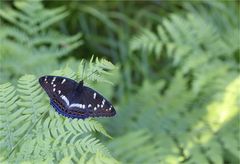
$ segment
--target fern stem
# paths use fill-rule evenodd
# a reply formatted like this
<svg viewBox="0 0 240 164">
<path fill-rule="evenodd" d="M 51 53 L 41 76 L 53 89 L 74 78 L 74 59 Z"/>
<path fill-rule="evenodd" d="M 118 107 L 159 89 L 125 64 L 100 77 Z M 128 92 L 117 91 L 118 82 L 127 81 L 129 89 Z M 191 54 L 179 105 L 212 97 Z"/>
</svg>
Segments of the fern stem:
<svg viewBox="0 0 240 164">
<path fill-rule="evenodd" d="M 26 135 L 22 135 L 24 136 L 19 140 L 18 141 L 12 149 L 10 153 L 8 154 L 7 158 L 10 158 L 11 154 L 13 153 L 16 148 L 23 140 L 30 132 L 36 125 L 48 112 L 49 111 L 47 111 L 43 113 L 39 118 L 28 130 L 25 134 Z"/>
</svg>

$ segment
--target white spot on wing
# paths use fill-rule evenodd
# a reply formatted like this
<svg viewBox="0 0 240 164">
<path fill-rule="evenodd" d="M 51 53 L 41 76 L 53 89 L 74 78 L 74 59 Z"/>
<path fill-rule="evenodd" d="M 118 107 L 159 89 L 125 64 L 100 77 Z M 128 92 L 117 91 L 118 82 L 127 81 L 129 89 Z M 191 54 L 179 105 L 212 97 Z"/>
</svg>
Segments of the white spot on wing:
<svg viewBox="0 0 240 164">
<path fill-rule="evenodd" d="M 53 87 L 56 87 L 56 84 L 54 84 Z"/>
<path fill-rule="evenodd" d="M 53 77 L 52 81 L 51 82 L 52 86 L 53 84 L 56 79 L 56 77 Z"/>
<path fill-rule="evenodd" d="M 63 79 L 61 83 L 62 84 L 67 80 L 65 79 Z"/>
<path fill-rule="evenodd" d="M 98 110 L 96 109 L 98 108 L 94 107 L 94 111 Z"/>
<path fill-rule="evenodd" d="M 58 90 L 58 94 L 62 93 L 61 92 L 61 90 Z"/>
<path fill-rule="evenodd" d="M 96 97 L 96 91 L 93 95 L 94 100 Z"/>
<path fill-rule="evenodd" d="M 89 103 L 88 108 L 92 107 L 91 103 L 90 105 Z"/>
<path fill-rule="evenodd" d="M 99 106 L 101 105 L 97 104 L 97 108 L 101 107 Z"/>
<path fill-rule="evenodd" d="M 102 100 L 102 105 L 106 104 L 105 103 L 105 99 Z"/>
<path fill-rule="evenodd" d="M 53 92 L 55 92 L 55 90 L 57 89 L 53 88 Z"/>
<path fill-rule="evenodd" d="M 85 109 L 85 105 L 83 103 L 82 108 Z"/>
<path fill-rule="evenodd" d="M 82 108 L 84 106 L 82 104 L 74 103 L 69 106 L 71 109 L 73 107 Z"/>
<path fill-rule="evenodd" d="M 68 107 L 69 105 L 69 101 L 66 96 L 62 95 L 61 96 L 61 97 L 65 102 L 67 105 Z"/>
</svg>

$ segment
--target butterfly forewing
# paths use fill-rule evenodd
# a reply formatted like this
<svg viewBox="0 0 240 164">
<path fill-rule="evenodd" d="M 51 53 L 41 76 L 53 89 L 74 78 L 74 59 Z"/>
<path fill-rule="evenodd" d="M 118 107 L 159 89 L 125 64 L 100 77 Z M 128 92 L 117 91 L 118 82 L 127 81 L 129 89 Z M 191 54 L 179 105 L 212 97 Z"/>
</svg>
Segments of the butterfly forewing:
<svg viewBox="0 0 240 164">
<path fill-rule="evenodd" d="M 50 98 L 50 104 L 55 108 L 57 112 L 65 116 L 68 116 L 67 114 L 72 114 L 68 112 L 68 107 L 70 103 L 68 97 L 72 96 L 71 95 L 74 91 L 78 84 L 75 81 L 68 78 L 57 76 L 46 76 L 39 78 L 39 82 Z M 71 115 L 69 116 L 70 118 L 71 116 Z"/>
<path fill-rule="evenodd" d="M 112 116 L 116 114 L 115 110 L 109 101 L 106 100 L 102 95 L 90 88 L 83 85 L 83 81 L 78 83 L 71 79 L 63 77 L 57 76 L 44 76 L 39 79 L 39 82 L 45 91 L 46 91 L 50 98 L 50 104 L 55 108 L 57 112 L 67 117 L 85 119 L 83 118 L 91 117 L 108 116 Z"/>
<path fill-rule="evenodd" d="M 87 106 L 90 112 L 90 116 L 94 117 L 103 116 L 114 116 L 116 113 L 114 108 L 111 103 L 107 100 L 100 94 L 94 90 L 88 87 L 84 86 L 83 89 L 83 98 L 85 103 L 86 101 L 87 105 Z"/>
</svg>

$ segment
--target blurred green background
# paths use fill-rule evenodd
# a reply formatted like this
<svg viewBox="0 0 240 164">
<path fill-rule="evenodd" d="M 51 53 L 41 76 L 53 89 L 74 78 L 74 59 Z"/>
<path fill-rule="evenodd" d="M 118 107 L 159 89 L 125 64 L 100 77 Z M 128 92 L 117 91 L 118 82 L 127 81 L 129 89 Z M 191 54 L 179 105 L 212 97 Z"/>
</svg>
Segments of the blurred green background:
<svg viewBox="0 0 240 164">
<path fill-rule="evenodd" d="M 1 161 L 8 163 L 22 162 L 37 163 L 142 163 L 146 164 L 161 163 L 165 164 L 184 163 L 216 164 L 227 163 L 236 164 L 240 162 L 240 89 L 239 63 L 240 37 L 239 1 L 210 1 L 206 0 L 190 1 L 164 1 L 160 0 L 142 1 L 110 1 L 106 0 L 80 1 L 73 0 L 65 1 L 29 1 L 1 1 L 0 10 L 1 25 L 0 30 L 0 65 L 0 99 L 1 109 L 0 130 Z M 99 70 L 99 76 L 94 78 L 87 83 L 111 100 L 117 111 L 117 116 L 110 118 L 96 118 L 84 121 L 80 120 L 66 123 L 66 119 L 55 115 L 54 110 L 48 105 L 47 96 L 39 87 L 36 78 L 48 74 L 64 75 L 79 80 L 81 76 L 83 58 L 90 63 L 87 71 L 91 72 L 91 67 Z M 98 147 L 96 142 L 87 138 L 79 143 L 73 139 L 81 140 L 81 136 L 77 136 L 80 132 L 71 129 L 65 140 L 66 144 L 58 153 L 54 148 L 62 144 L 61 138 L 54 138 L 54 130 L 66 125 L 63 129 L 66 133 L 72 123 L 78 123 L 82 130 L 92 134 L 102 146 Z M 37 119 L 33 113 L 37 112 L 39 117 L 45 110 L 49 110 L 49 117 L 43 118 L 40 126 L 33 127 L 32 138 L 36 142 L 31 146 L 27 145 L 29 138 L 24 135 Z M 45 124 L 49 130 L 48 140 L 39 140 L 41 131 L 37 128 Z M 11 157 L 6 156 L 23 136 L 26 140 L 19 144 Z M 63 125 L 49 125 L 55 119 L 61 121 Z M 97 131 L 113 138 L 105 137 L 93 131 Z M 41 99 L 45 99 L 42 104 L 36 105 Z M 84 147 L 82 151 L 78 150 L 77 146 Z M 64 135 L 59 129 L 59 136 Z M 43 96 L 38 99 L 37 94 Z M 22 118 L 14 122 L 17 117 Z M 56 139 L 59 143 L 54 145 Z M 30 103 L 21 103 L 25 101 Z"/>
</svg>

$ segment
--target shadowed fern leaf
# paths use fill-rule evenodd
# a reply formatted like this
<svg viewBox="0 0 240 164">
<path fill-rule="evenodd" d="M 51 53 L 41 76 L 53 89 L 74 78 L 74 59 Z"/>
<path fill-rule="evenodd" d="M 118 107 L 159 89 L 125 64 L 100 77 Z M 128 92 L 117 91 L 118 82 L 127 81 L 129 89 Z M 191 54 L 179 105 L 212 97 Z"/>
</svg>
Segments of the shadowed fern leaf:
<svg viewBox="0 0 240 164">
<path fill-rule="evenodd" d="M 237 145 L 239 130 L 237 123 L 239 112 L 239 108 L 238 104 L 239 95 L 236 91 L 239 86 L 239 77 L 235 78 L 231 82 L 224 86 L 226 89 L 223 94 L 225 96 L 216 99 L 216 96 L 223 92 L 217 92 L 208 97 L 203 100 L 192 90 L 187 89 L 188 84 L 181 72 L 178 72 L 170 84 L 164 82 L 153 84 L 146 82 L 141 87 L 136 94 L 131 95 L 131 99 L 122 100 L 120 104 L 117 119 L 115 125 L 109 122 L 108 129 L 115 129 L 113 133 L 115 139 L 109 142 L 109 147 L 114 156 L 121 161 L 125 163 L 178 163 L 182 162 L 187 163 L 193 163 L 197 161 L 201 163 L 224 163 L 224 159 L 228 159 L 229 163 L 239 163 Z M 160 96 L 159 92 L 165 87 L 164 91 Z M 147 129 L 143 133 L 141 129 Z M 133 128 L 136 132 L 132 132 Z"/>
<path fill-rule="evenodd" d="M 196 9 L 188 3 L 185 7 L 190 11 L 192 11 L 183 16 L 178 14 L 173 14 L 168 17 L 170 18 L 164 18 L 161 23 L 157 28 L 157 32 L 152 32 L 145 28 L 138 36 L 133 37 L 130 43 L 132 51 L 139 51 L 148 54 L 153 54 L 158 57 L 165 55 L 173 59 L 173 65 L 182 65 L 182 69 L 186 72 L 199 66 L 212 59 L 223 55 L 224 54 L 231 54 L 239 48 L 237 37 L 237 20 L 235 17 L 237 11 L 236 7 L 232 6 L 227 6 L 231 8 L 230 9 L 220 3 L 216 2 L 211 11 L 209 11 L 207 7 L 198 3 L 198 10 Z M 222 12 L 224 12 L 225 16 L 218 20 L 220 13 L 223 15 Z M 227 21 L 228 28 L 224 27 Z M 198 59 L 193 62 L 193 58 L 198 58 Z M 217 20 L 221 22 L 215 23 Z M 209 55 L 214 54 L 216 55 Z"/>
<path fill-rule="evenodd" d="M 1 43 L 0 52 L 1 50 L 0 58 L 5 60 L 1 60 L 1 65 L 0 69 L 1 73 L 1 82 L 8 80 L 11 76 L 11 78 L 17 78 L 24 73 L 38 74 L 52 70 L 56 69 L 58 63 L 56 59 L 67 54 L 82 44 L 81 38 L 81 34 L 77 34 L 71 37 L 61 34 L 55 30 L 49 29 L 50 27 L 64 18 L 69 14 L 63 7 L 52 9 L 45 9 L 40 1 L 15 1 L 14 4 L 16 8 L 15 9 L 9 8 L 5 8 L 0 11 L 0 17 L 4 19 L 0 33 L 0 39 Z"/>
</svg>

